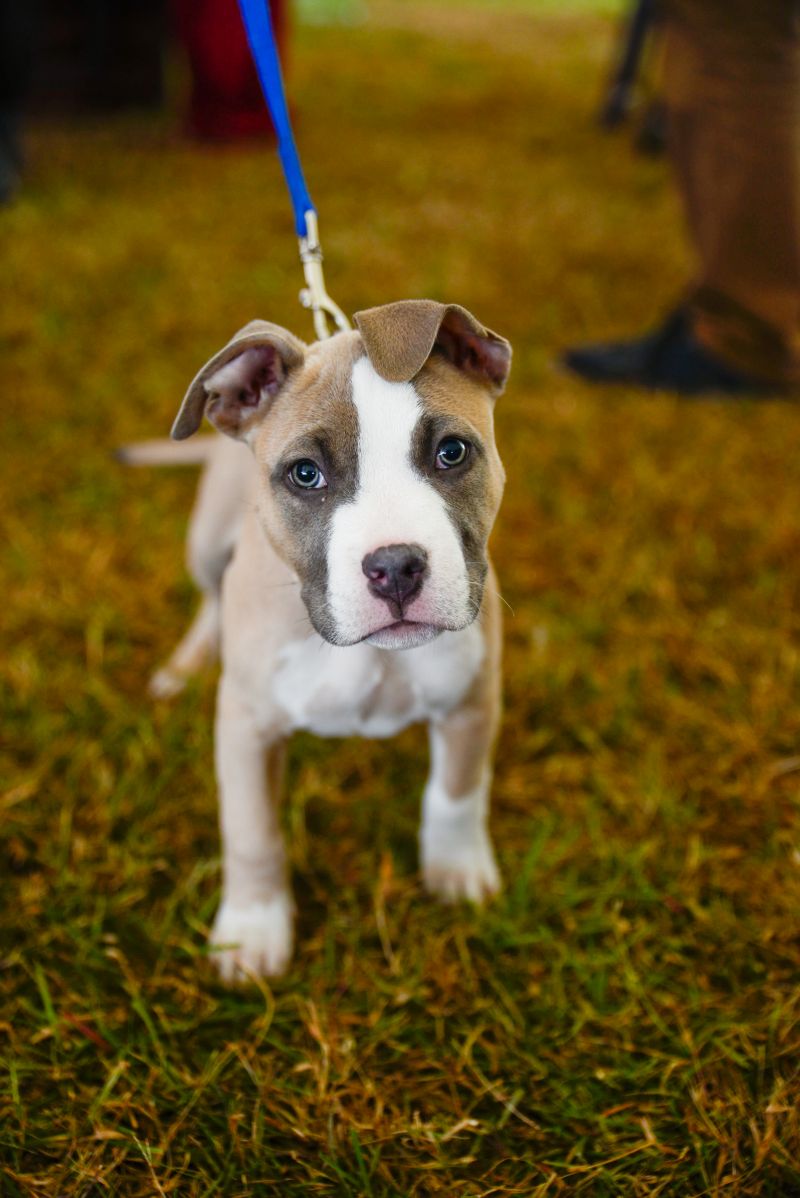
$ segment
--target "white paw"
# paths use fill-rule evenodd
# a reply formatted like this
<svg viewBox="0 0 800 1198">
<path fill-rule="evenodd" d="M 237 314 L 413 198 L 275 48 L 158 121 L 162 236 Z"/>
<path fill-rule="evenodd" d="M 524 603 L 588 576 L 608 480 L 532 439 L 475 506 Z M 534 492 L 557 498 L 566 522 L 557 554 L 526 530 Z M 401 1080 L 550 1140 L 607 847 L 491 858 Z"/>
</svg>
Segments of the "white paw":
<svg viewBox="0 0 800 1198">
<path fill-rule="evenodd" d="M 486 830 L 482 828 L 467 840 L 457 836 L 448 838 L 444 834 L 426 836 L 423 842 L 422 859 L 423 878 L 427 890 L 445 901 L 452 902 L 466 900 L 480 904 L 500 891 L 501 881 L 490 839 Z"/>
<path fill-rule="evenodd" d="M 186 678 L 166 667 L 162 667 L 153 674 L 148 685 L 148 691 L 151 697 L 162 699 L 172 698 L 178 694 L 185 688 Z"/>
<path fill-rule="evenodd" d="M 213 951 L 211 957 L 223 981 L 229 984 L 244 981 L 249 977 L 277 976 L 285 972 L 291 958 L 293 947 L 293 904 L 289 894 L 285 893 L 267 902 L 257 902 L 244 907 L 235 907 L 226 902 L 222 903 L 217 913 L 209 939 Z"/>
</svg>

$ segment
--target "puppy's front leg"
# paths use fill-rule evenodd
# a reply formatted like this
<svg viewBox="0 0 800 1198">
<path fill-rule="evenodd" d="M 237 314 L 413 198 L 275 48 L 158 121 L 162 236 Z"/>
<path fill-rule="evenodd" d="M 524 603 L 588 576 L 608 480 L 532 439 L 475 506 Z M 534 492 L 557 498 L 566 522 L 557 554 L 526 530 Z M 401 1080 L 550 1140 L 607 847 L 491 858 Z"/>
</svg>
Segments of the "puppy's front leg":
<svg viewBox="0 0 800 1198">
<path fill-rule="evenodd" d="M 430 724 L 431 769 L 424 793 L 420 837 L 423 877 L 428 890 L 448 901 L 463 899 L 480 902 L 500 890 L 500 879 L 487 826 L 492 772 L 491 755 L 497 720 L 498 698 L 490 693 L 479 704 L 462 707 L 444 719 Z"/>
<path fill-rule="evenodd" d="M 223 677 L 219 690 L 216 725 L 216 761 L 220 800 L 220 817 L 223 852 L 223 896 L 210 937 L 215 964 L 225 982 L 240 980 L 250 974 L 268 976 L 283 973 L 291 957 L 293 937 L 293 905 L 287 879 L 285 850 L 278 820 L 278 805 L 286 746 L 282 739 L 265 734 L 253 712 Z"/>
</svg>

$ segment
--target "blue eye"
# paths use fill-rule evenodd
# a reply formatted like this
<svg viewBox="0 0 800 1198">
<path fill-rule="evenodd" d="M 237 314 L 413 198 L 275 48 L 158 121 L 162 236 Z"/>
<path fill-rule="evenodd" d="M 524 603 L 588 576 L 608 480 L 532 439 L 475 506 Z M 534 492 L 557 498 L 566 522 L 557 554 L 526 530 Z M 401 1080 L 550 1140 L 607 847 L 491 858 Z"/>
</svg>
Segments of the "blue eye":
<svg viewBox="0 0 800 1198">
<path fill-rule="evenodd" d="M 469 451 L 469 444 L 457 437 L 447 437 L 439 444 L 436 454 L 436 468 L 441 469 L 450 469 L 463 463 L 467 458 Z"/>
<path fill-rule="evenodd" d="M 327 483 L 320 469 L 315 462 L 309 459 L 302 459 L 292 465 L 288 473 L 291 481 L 294 485 L 304 490 L 319 489 L 327 487 Z"/>
</svg>

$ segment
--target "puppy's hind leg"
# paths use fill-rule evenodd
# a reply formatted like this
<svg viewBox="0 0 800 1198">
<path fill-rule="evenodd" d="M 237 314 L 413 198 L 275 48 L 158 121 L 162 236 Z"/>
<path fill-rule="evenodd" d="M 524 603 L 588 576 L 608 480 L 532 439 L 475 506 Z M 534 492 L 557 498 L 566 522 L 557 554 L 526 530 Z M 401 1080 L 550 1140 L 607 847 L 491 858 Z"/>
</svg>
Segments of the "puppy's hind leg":
<svg viewBox="0 0 800 1198">
<path fill-rule="evenodd" d="M 222 579 L 235 547 L 247 499 L 252 470 L 247 450 L 238 443 L 224 438 L 218 438 L 200 483 L 189 527 L 187 547 L 187 566 L 203 597 L 200 607 L 191 625 L 167 661 L 152 677 L 149 688 L 151 695 L 160 698 L 172 697 L 182 691 L 189 678 L 217 660 L 219 649 L 221 589 Z"/>
<path fill-rule="evenodd" d="M 156 698 L 171 698 L 183 690 L 188 679 L 216 660 L 218 653 L 220 614 L 220 600 L 218 591 L 205 593 L 198 611 L 191 625 L 166 663 L 152 675 L 149 685 L 149 693 Z"/>
</svg>

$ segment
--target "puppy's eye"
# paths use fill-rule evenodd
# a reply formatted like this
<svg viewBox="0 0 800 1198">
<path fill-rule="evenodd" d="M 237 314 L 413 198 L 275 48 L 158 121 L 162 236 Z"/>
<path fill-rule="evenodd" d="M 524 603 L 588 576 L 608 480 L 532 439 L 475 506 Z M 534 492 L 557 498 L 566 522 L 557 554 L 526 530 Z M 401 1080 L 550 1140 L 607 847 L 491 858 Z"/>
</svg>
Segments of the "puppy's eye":
<svg viewBox="0 0 800 1198">
<path fill-rule="evenodd" d="M 327 482 L 322 472 L 315 462 L 309 459 L 302 459 L 292 465 L 288 473 L 290 481 L 296 486 L 304 490 L 319 489 L 327 487 Z"/>
<path fill-rule="evenodd" d="M 436 454 L 436 469 L 449 469 L 464 463 L 469 453 L 469 444 L 457 437 L 447 437 L 439 444 Z"/>
</svg>

